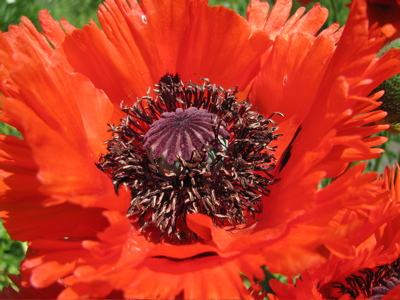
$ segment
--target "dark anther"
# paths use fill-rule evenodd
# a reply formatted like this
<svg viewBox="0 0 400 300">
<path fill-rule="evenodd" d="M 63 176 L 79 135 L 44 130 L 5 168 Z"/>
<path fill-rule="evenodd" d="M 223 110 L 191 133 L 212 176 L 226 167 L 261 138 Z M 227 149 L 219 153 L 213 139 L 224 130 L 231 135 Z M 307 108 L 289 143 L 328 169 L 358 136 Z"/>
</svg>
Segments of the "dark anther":
<svg viewBox="0 0 400 300">
<path fill-rule="evenodd" d="M 398 259 L 390 264 L 379 266 L 373 269 L 367 268 L 359 271 L 359 274 L 353 274 L 346 278 L 346 284 L 338 282 L 334 282 L 332 286 L 339 289 L 341 294 L 347 294 L 354 298 L 356 298 L 361 295 L 368 299 L 375 300 L 381 299 L 394 288 L 400 285 L 400 259 Z"/>
<path fill-rule="evenodd" d="M 291 155 L 291 151 L 293 146 L 293 144 L 301 130 L 303 129 L 301 128 L 303 127 L 299 126 L 296 131 L 292 139 L 287 147 L 284 151 L 281 158 L 279 168 L 279 173 L 283 169 L 289 160 Z"/>
<path fill-rule="evenodd" d="M 263 210 L 262 197 L 270 195 L 269 186 L 278 181 L 269 173 L 275 166 L 274 147 L 269 144 L 278 138 L 276 123 L 251 110 L 247 101 L 238 102 L 236 96 L 237 90 L 226 90 L 211 84 L 206 79 L 203 85 L 190 83 L 183 84 L 178 75 L 166 75 L 160 81 L 153 94 L 149 94 L 140 99 L 132 106 L 120 106 L 126 116 L 118 126 L 109 125 L 113 136 L 107 143 L 107 153 L 100 157 L 99 167 L 110 176 L 117 191 L 122 185 L 130 190 L 132 199 L 127 214 L 133 225 L 138 227 L 147 237 L 158 241 L 163 240 L 168 242 L 189 243 L 199 238 L 187 227 L 186 216 L 193 213 L 199 213 L 210 216 L 216 226 L 235 226 L 245 224 Z"/>
</svg>

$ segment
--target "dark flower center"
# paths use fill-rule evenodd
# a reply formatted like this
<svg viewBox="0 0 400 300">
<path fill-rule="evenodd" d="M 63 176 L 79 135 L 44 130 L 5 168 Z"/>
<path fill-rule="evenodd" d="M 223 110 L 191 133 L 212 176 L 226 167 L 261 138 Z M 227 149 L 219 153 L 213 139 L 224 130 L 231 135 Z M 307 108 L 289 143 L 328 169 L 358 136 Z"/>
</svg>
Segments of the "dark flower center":
<svg viewBox="0 0 400 300">
<path fill-rule="evenodd" d="M 155 160 L 160 159 L 165 161 L 168 165 L 172 166 L 181 158 L 188 162 L 192 159 L 193 151 L 200 153 L 204 147 L 216 152 L 222 150 L 222 144 L 220 140 L 228 140 L 230 136 L 229 132 L 224 129 L 226 125 L 218 116 L 203 109 L 199 109 L 195 107 L 189 107 L 186 111 L 181 108 L 177 108 L 175 112 L 166 112 L 162 113 L 161 118 L 153 123 L 145 135 L 143 147 L 149 151 L 150 160 Z M 159 165 L 165 165 L 159 161 Z"/>
<path fill-rule="evenodd" d="M 346 278 L 346 284 L 338 282 L 334 282 L 332 286 L 339 289 L 341 294 L 348 294 L 354 299 L 361 295 L 372 300 L 376 300 L 381 299 L 394 288 L 400 285 L 400 259 L 398 259 L 390 264 L 379 266 L 373 269 L 367 268 L 359 271 L 358 274 L 353 274 Z"/>
<path fill-rule="evenodd" d="M 139 100 L 131 107 L 125 106 L 121 108 L 127 115 L 118 126 L 110 125 L 113 138 L 107 142 L 107 153 L 101 156 L 98 166 L 111 177 L 116 190 L 123 184 L 131 191 L 131 203 L 127 213 L 133 225 L 138 227 L 148 238 L 157 241 L 164 240 L 168 242 L 190 243 L 199 238 L 188 227 L 186 221 L 187 214 L 200 213 L 211 217 L 215 226 L 234 228 L 239 225 L 248 224 L 248 220 L 254 219 L 256 214 L 262 212 L 262 197 L 270 194 L 268 187 L 278 181 L 269 172 L 275 167 L 274 148 L 268 145 L 279 136 L 274 133 L 277 128 L 274 121 L 250 110 L 250 105 L 245 101 L 237 102 L 237 90 L 227 90 L 210 84 L 208 80 L 201 86 L 191 83 L 183 84 L 178 75 L 167 75 L 162 78 L 154 91 L 155 97 L 148 95 Z"/>
</svg>

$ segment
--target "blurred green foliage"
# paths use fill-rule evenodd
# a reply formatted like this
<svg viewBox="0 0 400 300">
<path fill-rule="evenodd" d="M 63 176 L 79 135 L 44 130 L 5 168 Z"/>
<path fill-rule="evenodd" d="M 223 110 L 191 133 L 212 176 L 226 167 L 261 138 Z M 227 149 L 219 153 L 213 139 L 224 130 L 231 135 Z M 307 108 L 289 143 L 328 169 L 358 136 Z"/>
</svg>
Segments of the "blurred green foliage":
<svg viewBox="0 0 400 300">
<path fill-rule="evenodd" d="M 26 250 L 26 244 L 18 241 L 12 241 L 3 226 L 0 219 L 0 290 L 5 286 L 9 286 L 10 281 L 7 274 L 18 274 L 20 261 L 24 258 Z"/>
<path fill-rule="evenodd" d="M 377 135 L 387 137 L 388 141 L 379 147 L 385 151 L 381 156 L 376 159 L 367 161 L 368 165 L 368 171 L 375 171 L 381 173 L 383 172 L 386 166 L 392 166 L 399 162 L 400 165 L 400 134 L 391 133 L 386 131 L 381 132 Z"/>
<path fill-rule="evenodd" d="M 0 292 L 3 287 L 8 286 L 11 282 L 6 274 L 19 274 L 19 265 L 21 261 L 24 257 L 26 249 L 26 243 L 11 240 L 4 227 L 0 218 Z M 21 136 L 19 132 L 14 128 L 4 123 L 0 122 L 0 133 L 8 135 L 13 135 L 19 137 Z"/>
<path fill-rule="evenodd" d="M 21 134 L 13 127 L 9 125 L 2 122 L 0 122 L 0 133 L 7 135 L 12 135 L 21 138 Z"/>
<path fill-rule="evenodd" d="M 99 4 L 103 2 L 102 0 L 0 0 L 0 31 L 6 31 L 9 25 L 19 23 L 22 16 L 26 16 L 34 23 L 37 28 L 39 28 L 38 17 L 38 12 L 41 10 L 47 9 L 56 21 L 62 18 L 67 19 L 71 24 L 77 27 L 81 27 L 89 22 L 90 18 L 97 20 L 96 12 Z"/>
</svg>

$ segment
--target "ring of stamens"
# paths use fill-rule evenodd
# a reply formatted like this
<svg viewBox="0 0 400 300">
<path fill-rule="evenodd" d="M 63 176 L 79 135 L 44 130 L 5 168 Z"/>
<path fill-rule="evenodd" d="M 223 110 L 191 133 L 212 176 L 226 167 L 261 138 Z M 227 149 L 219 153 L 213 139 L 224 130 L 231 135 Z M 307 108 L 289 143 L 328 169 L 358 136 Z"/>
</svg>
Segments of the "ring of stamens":
<svg viewBox="0 0 400 300">
<path fill-rule="evenodd" d="M 275 166 L 273 152 L 275 148 L 268 145 L 278 138 L 276 123 L 251 110 L 247 101 L 237 102 L 237 90 L 226 90 L 211 84 L 206 79 L 203 85 L 191 83 L 183 84 L 178 75 L 167 75 L 162 78 L 154 91 L 155 97 L 147 95 L 130 107 L 121 105 L 121 110 L 127 114 L 118 126 L 110 125 L 113 138 L 107 141 L 107 153 L 101 156 L 98 166 L 110 176 L 117 192 L 122 184 L 130 190 L 132 198 L 127 214 L 132 221 L 148 238 L 158 241 L 189 243 L 199 238 L 187 227 L 186 216 L 192 213 L 200 213 L 210 216 L 216 226 L 237 226 L 246 223 L 263 209 L 262 197 L 270 195 L 269 186 L 278 181 L 269 173 Z M 176 147 L 166 135 L 173 132 L 182 144 Z M 195 123 L 204 126 L 197 130 L 195 139 L 189 131 Z M 164 125 L 170 126 L 174 131 L 163 130 Z M 223 147 L 222 142 L 224 138 L 228 144 Z M 202 123 L 209 118 L 209 124 Z"/>
</svg>

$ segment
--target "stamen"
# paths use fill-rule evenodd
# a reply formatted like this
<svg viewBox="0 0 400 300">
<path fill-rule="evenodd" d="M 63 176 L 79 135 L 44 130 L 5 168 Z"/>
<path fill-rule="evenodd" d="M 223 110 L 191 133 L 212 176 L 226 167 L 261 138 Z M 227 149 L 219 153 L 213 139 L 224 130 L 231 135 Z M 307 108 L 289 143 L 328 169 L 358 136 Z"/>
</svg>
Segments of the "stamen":
<svg viewBox="0 0 400 300">
<path fill-rule="evenodd" d="M 367 268 L 359 271 L 359 275 L 352 274 L 351 276 L 346 278 L 347 287 L 345 284 L 338 282 L 333 282 L 332 287 L 340 289 L 340 294 L 347 294 L 354 298 L 356 298 L 361 295 L 369 299 L 374 300 L 381 299 L 394 288 L 400 285 L 400 259 L 398 259 L 390 264 L 379 266 L 373 269 Z"/>
<path fill-rule="evenodd" d="M 276 123 L 249 109 L 250 105 L 245 101 L 237 102 L 237 90 L 227 90 L 210 84 L 207 79 L 202 86 L 192 83 L 183 84 L 178 75 L 167 75 L 162 78 L 154 91 L 155 97 L 147 95 L 131 107 L 121 105 L 121 110 L 127 114 L 119 126 L 110 126 L 113 138 L 107 142 L 108 153 L 100 157 L 99 167 L 111 177 L 117 192 L 122 184 L 131 191 L 132 199 L 127 215 L 132 221 L 148 238 L 160 241 L 186 243 L 194 242 L 198 238 L 186 225 L 186 215 L 193 213 L 200 213 L 211 217 L 215 225 L 222 227 L 243 225 L 263 210 L 262 198 L 269 195 L 269 186 L 278 181 L 269 173 L 275 166 L 273 152 L 275 148 L 269 144 L 278 138 Z"/>
</svg>

